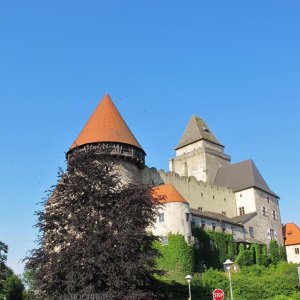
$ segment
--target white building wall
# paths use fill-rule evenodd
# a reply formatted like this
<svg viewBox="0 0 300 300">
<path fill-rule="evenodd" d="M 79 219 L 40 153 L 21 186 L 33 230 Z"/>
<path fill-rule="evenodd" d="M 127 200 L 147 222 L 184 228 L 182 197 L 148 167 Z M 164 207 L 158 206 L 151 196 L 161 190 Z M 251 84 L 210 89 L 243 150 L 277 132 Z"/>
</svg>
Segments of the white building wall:
<svg viewBox="0 0 300 300">
<path fill-rule="evenodd" d="M 300 254 L 298 254 L 300 250 L 300 244 L 296 244 L 298 245 L 294 245 L 286 246 L 287 260 L 289 262 L 296 263 L 300 263 Z M 296 254 L 296 249 L 298 249 L 297 253 Z"/>
<path fill-rule="evenodd" d="M 181 202 L 170 202 L 172 203 L 167 203 L 159 209 L 159 214 L 163 214 L 164 214 L 162 223 L 159 219 L 159 215 L 158 214 L 157 219 L 152 230 L 153 234 L 161 237 L 166 236 L 170 233 L 177 233 L 182 234 L 188 241 L 188 237 L 191 237 L 191 223 L 189 217 L 189 204 Z"/>
<path fill-rule="evenodd" d="M 246 214 L 257 211 L 256 210 L 256 205 L 254 188 L 249 188 L 251 189 L 248 189 L 241 191 L 235 193 L 236 202 L 237 210 L 237 215 L 240 215 L 240 207 L 244 207 L 245 214 Z"/>
<path fill-rule="evenodd" d="M 213 225 L 217 226 L 215 231 L 220 232 L 222 232 L 224 227 L 226 231 L 225 232 L 229 234 L 232 234 L 235 240 L 239 238 L 240 239 L 244 239 L 244 231 L 242 226 L 238 226 L 236 225 L 218 221 L 199 216 L 193 215 L 192 216 L 192 226 L 196 228 L 202 228 L 203 221 L 205 225 L 204 231 L 205 230 L 213 230 Z"/>
</svg>

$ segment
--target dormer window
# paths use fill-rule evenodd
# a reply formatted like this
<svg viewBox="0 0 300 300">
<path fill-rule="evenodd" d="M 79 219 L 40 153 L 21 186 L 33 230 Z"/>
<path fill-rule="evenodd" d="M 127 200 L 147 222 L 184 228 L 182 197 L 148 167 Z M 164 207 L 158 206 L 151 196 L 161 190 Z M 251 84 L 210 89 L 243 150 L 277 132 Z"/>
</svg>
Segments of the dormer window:
<svg viewBox="0 0 300 300">
<path fill-rule="evenodd" d="M 210 133 L 209 129 L 207 127 L 203 126 L 203 131 L 208 132 L 206 133 Z"/>
</svg>

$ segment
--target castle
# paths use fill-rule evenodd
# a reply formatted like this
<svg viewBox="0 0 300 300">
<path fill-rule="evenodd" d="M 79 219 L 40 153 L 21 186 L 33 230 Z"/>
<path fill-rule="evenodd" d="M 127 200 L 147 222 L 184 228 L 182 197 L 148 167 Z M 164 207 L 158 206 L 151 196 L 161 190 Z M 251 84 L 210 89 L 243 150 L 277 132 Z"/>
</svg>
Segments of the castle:
<svg viewBox="0 0 300 300">
<path fill-rule="evenodd" d="M 106 94 L 71 147 L 68 153 L 75 148 L 104 148 L 112 155 L 118 158 L 118 167 L 122 182 L 137 181 L 155 186 L 153 190 L 154 194 L 164 195 L 164 206 L 160 209 L 157 220 L 152 229 L 153 233 L 161 237 L 162 243 L 168 243 L 168 233 L 181 233 L 189 244 L 195 242 L 192 233 L 192 227 L 199 227 L 210 230 L 231 233 L 236 242 L 248 245 L 252 243 L 267 244 L 272 240 L 277 240 L 278 244 L 283 245 L 282 228 L 279 205 L 279 196 L 270 189 L 252 160 L 247 160 L 234 164 L 230 163 L 231 159 L 229 155 L 224 152 L 224 147 L 211 131 L 204 121 L 197 116 L 192 116 L 176 148 L 175 157 L 169 161 L 169 172 L 145 166 L 145 152 L 128 127 L 110 97 Z"/>
</svg>

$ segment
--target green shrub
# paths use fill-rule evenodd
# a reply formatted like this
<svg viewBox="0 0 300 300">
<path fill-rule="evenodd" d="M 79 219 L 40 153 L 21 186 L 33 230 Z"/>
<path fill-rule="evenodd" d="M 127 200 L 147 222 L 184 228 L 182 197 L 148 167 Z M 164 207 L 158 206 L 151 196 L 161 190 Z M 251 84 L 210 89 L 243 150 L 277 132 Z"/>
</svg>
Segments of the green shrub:
<svg viewBox="0 0 300 300">
<path fill-rule="evenodd" d="M 223 264 L 225 260 L 229 258 L 233 259 L 236 253 L 236 248 L 234 240 L 232 235 L 230 234 L 212 231 L 205 231 L 200 228 L 193 228 L 192 232 L 194 236 L 198 239 L 199 243 L 199 249 L 195 249 L 195 270 L 198 272 L 202 272 L 206 269 L 211 267 L 219 269 L 223 268 Z"/>
<path fill-rule="evenodd" d="M 161 255 L 156 261 L 158 269 L 166 271 L 168 276 L 175 280 L 179 282 L 185 282 L 184 276 L 193 272 L 194 258 L 194 249 L 193 245 L 188 245 L 185 240 L 183 235 L 179 234 L 168 234 L 168 244 L 165 246 L 158 242 L 154 245 L 159 251 Z"/>
<path fill-rule="evenodd" d="M 271 243 L 269 245 L 270 253 L 270 259 L 273 264 L 277 264 L 280 260 L 280 256 L 279 247 L 277 241 L 273 240 L 269 242 Z"/>
</svg>

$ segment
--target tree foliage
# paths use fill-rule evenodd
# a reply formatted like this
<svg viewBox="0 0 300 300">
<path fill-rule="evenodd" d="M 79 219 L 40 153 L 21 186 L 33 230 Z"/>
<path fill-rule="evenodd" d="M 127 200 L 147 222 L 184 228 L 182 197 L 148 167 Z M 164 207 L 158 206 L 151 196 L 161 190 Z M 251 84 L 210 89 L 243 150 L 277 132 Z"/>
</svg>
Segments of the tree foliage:
<svg viewBox="0 0 300 300">
<path fill-rule="evenodd" d="M 4 243 L 0 241 L 0 299 L 6 298 L 4 299 L 9 300 L 21 300 L 23 299 L 23 295 L 24 287 L 22 282 L 20 278 L 16 275 L 14 273 L 6 264 L 8 250 L 8 246 Z"/>
<path fill-rule="evenodd" d="M 58 183 L 49 191 L 49 199 L 44 200 L 45 210 L 37 212 L 38 220 L 36 225 L 40 231 L 39 243 L 37 249 L 32 250 L 26 264 L 27 268 L 35 272 L 39 300 L 49 295 L 56 296 L 66 294 L 86 294 L 106 292 L 113 299 L 151 299 L 156 296 L 151 292 L 154 271 L 154 260 L 157 255 L 157 251 L 152 245 L 156 238 L 146 230 L 155 221 L 157 209 L 148 187 L 131 183 L 125 184 L 121 182 L 117 172 L 118 168 L 117 163 L 105 154 L 92 151 L 80 151 L 74 152 L 69 160 L 66 172 L 59 171 Z"/>
</svg>

